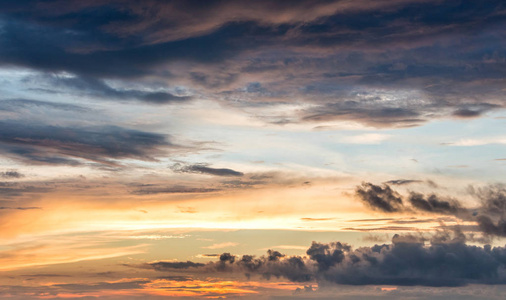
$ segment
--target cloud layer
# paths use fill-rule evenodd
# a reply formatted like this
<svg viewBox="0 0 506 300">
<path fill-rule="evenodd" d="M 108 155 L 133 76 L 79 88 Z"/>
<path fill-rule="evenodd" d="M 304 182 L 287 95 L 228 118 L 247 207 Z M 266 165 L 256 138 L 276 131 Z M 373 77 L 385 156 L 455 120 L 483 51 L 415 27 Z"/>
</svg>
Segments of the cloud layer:
<svg viewBox="0 0 506 300">
<path fill-rule="evenodd" d="M 190 262 L 172 263 L 160 262 L 139 267 L 151 267 L 159 271 L 170 271 L 170 269 L 191 268 L 207 273 L 224 272 L 234 272 L 243 273 L 249 276 L 260 275 L 268 279 L 272 277 L 282 277 L 295 282 L 316 282 L 320 285 L 330 284 L 365 285 L 432 286 L 437 287 L 460 286 L 471 284 L 505 284 L 506 280 L 504 273 L 506 265 L 506 249 L 502 247 L 492 247 L 488 245 L 481 247 L 467 245 L 457 240 L 434 241 L 428 246 L 422 242 L 396 235 L 393 239 L 393 243 L 353 249 L 350 245 L 338 242 L 325 244 L 314 242 L 306 252 L 307 256 L 287 256 L 276 251 L 269 250 L 266 256 L 256 257 L 248 255 L 236 256 L 226 253 L 221 255 L 219 261 L 201 265 Z"/>
<path fill-rule="evenodd" d="M 96 1 L 84 3 L 77 1 L 34 1 L 10 2 L 1 6 L 0 63 L 5 66 L 20 66 L 64 76 L 49 75 L 50 90 L 71 89 L 101 97 L 115 99 L 131 99 L 154 103 L 183 103 L 190 99 L 189 93 L 176 93 L 168 90 L 169 85 L 160 83 L 167 80 L 200 96 L 217 100 L 228 106 L 239 107 L 261 119 L 276 124 L 308 122 L 353 121 L 376 127 L 410 127 L 439 117 L 474 118 L 503 107 L 502 90 L 505 78 L 504 30 L 506 21 L 502 1 L 473 2 L 451 1 L 365 1 L 297 1 L 289 4 L 264 1 L 207 1 L 205 5 L 190 1 L 147 1 L 141 3 L 126 1 Z M 117 88 L 108 84 L 105 79 L 121 80 L 124 87 L 137 83 L 157 82 L 158 89 Z M 304 108 L 292 113 L 273 113 L 268 110 L 272 105 L 305 104 Z M 261 113 L 250 111 L 259 107 L 265 108 Z"/>
</svg>

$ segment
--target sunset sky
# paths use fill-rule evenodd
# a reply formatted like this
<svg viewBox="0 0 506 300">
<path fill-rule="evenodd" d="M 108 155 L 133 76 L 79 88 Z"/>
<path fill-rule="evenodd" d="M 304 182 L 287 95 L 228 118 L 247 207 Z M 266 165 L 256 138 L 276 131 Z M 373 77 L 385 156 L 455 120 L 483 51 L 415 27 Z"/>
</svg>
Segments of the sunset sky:
<svg viewBox="0 0 506 300">
<path fill-rule="evenodd" d="M 506 12 L 506 2 L 497 0 L 277 0 L 168 0 L 1 0 L 0 9 L 0 299 L 298 299 L 506 299 Z"/>
</svg>

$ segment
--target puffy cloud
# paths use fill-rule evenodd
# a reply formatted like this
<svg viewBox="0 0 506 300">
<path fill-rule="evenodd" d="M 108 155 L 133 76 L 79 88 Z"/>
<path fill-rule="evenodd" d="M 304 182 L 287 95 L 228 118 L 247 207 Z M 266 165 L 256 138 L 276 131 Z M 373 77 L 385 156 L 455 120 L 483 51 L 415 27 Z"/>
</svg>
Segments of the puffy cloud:
<svg viewBox="0 0 506 300">
<path fill-rule="evenodd" d="M 460 205 L 457 201 L 453 200 L 443 200 L 439 199 L 436 195 L 432 194 L 425 198 L 425 196 L 421 194 L 412 192 L 409 197 L 408 200 L 414 208 L 424 211 L 431 212 L 436 212 L 446 214 L 455 214 L 460 210 Z"/>
<path fill-rule="evenodd" d="M 410 212 L 417 211 L 454 216 L 464 221 L 475 221 L 480 231 L 485 235 L 492 236 L 502 237 L 506 236 L 506 189 L 504 185 L 500 184 L 492 185 L 477 189 L 470 188 L 470 194 L 478 198 L 481 202 L 480 206 L 472 208 L 465 208 L 458 200 L 449 198 L 445 199 L 435 194 L 424 195 L 416 192 L 411 192 L 409 196 L 405 198 L 385 184 L 382 186 L 375 185 L 371 183 L 364 183 L 360 186 L 356 186 L 356 196 L 367 205 L 373 209 L 388 213 L 399 212 Z M 409 223 L 410 221 L 403 222 L 395 221 L 398 223 Z M 409 202 L 409 206 L 404 204 Z"/>
<path fill-rule="evenodd" d="M 402 199 L 398 193 L 391 189 L 388 185 L 384 185 L 383 187 L 369 183 L 364 182 L 361 186 L 357 186 L 356 191 L 357 196 L 365 203 L 372 208 L 375 209 L 386 212 L 393 212 L 400 211 L 404 208 Z"/>
<path fill-rule="evenodd" d="M 470 284 L 506 284 L 506 247 L 492 247 L 488 245 L 481 247 L 464 244 L 458 236 L 450 240 L 443 238 L 434 238 L 429 245 L 425 245 L 425 240 L 415 236 L 403 236 L 395 235 L 392 240 L 392 244 L 375 245 L 371 247 L 364 247 L 353 249 L 350 245 L 338 242 L 326 244 L 314 242 L 307 251 L 307 256 L 286 256 L 274 251 L 269 251 L 267 256 L 256 257 L 249 255 L 235 256 L 228 253 L 223 253 L 218 261 L 198 266 L 196 270 L 203 272 L 237 272 L 246 274 L 247 276 L 260 275 L 265 278 L 276 277 L 282 277 L 295 282 L 306 282 L 315 281 L 321 284 L 371 285 L 432 286 L 438 287 L 447 286 L 462 286 Z M 193 266 L 189 261 L 181 264 Z M 160 271 L 164 270 L 151 266 Z"/>
</svg>

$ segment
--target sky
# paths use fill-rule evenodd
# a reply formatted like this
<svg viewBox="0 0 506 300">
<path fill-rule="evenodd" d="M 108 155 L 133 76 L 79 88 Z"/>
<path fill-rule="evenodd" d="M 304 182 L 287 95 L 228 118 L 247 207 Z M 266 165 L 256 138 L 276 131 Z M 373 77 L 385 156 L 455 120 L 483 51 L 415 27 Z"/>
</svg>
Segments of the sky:
<svg viewBox="0 0 506 300">
<path fill-rule="evenodd" d="M 147 0 L 3 0 L 0 9 L 0 299 L 402 299 L 505 299 L 506 291 L 506 3 L 498 0 L 469 1 L 461 0 L 192 0 L 168 1 Z"/>
</svg>

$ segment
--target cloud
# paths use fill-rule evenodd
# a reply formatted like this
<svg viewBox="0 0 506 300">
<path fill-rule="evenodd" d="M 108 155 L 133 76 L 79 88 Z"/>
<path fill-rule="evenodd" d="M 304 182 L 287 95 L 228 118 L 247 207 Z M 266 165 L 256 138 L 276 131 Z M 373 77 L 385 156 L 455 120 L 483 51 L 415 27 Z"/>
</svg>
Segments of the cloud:
<svg viewBox="0 0 506 300">
<path fill-rule="evenodd" d="M 123 89 L 111 87 L 103 80 L 91 77 L 81 76 L 64 76 L 51 75 L 41 78 L 47 81 L 56 91 L 69 90 L 72 94 L 79 93 L 96 97 L 104 98 L 130 100 L 136 100 L 148 103 L 157 104 L 182 103 L 193 99 L 189 96 L 180 96 L 161 90 L 151 90 Z"/>
<path fill-rule="evenodd" d="M 73 126 L 63 127 L 44 124 L 25 122 L 18 120 L 5 120 L 0 122 L 0 151 L 6 155 L 33 163 L 46 164 L 57 164 L 78 165 L 83 160 L 107 164 L 114 164 L 113 160 L 128 158 L 143 160 L 155 160 L 155 156 L 162 154 L 162 148 L 173 146 L 165 135 L 113 126 L 104 126 L 82 127 Z"/>
<path fill-rule="evenodd" d="M 423 212 L 434 213 L 453 216 L 463 221 L 467 221 L 476 222 L 478 229 L 487 236 L 492 237 L 506 237 L 506 187 L 502 184 L 496 184 L 476 189 L 469 187 L 469 194 L 479 199 L 481 203 L 479 207 L 466 208 L 457 199 L 444 198 L 435 194 L 424 195 L 416 192 L 411 192 L 409 196 L 403 200 L 402 196 L 385 184 L 381 187 L 370 183 L 364 183 L 360 186 L 356 186 L 356 194 L 365 204 L 373 209 L 387 213 L 400 212 Z M 405 221 L 396 221 L 391 222 L 398 224 L 408 224 L 413 222 L 409 220 Z M 353 230 L 363 230 L 359 228 L 346 228 Z M 369 228 L 366 230 L 378 230 L 378 228 Z M 408 230 L 407 228 L 402 227 L 398 228 Z M 403 204 L 408 202 L 410 206 Z M 388 229 L 384 227 L 380 229 Z"/>
<path fill-rule="evenodd" d="M 400 211 L 404 208 L 402 199 L 399 194 L 391 189 L 388 185 L 384 185 L 383 187 L 369 183 L 364 182 L 361 186 L 357 186 L 355 191 L 358 197 L 371 208 L 385 212 L 395 212 Z"/>
<path fill-rule="evenodd" d="M 413 183 L 418 183 L 423 181 L 419 180 L 403 179 L 398 179 L 396 180 L 392 180 L 385 182 L 386 184 L 395 185 L 405 185 Z"/>
<path fill-rule="evenodd" d="M 103 282 L 87 284 L 74 283 L 62 284 L 55 284 L 50 286 L 56 288 L 68 291 L 79 292 L 83 293 L 89 291 L 112 290 L 133 289 L 137 289 L 142 288 L 146 284 L 150 282 L 146 280 L 134 280 L 136 281 L 114 282 Z"/>
<path fill-rule="evenodd" d="M 0 210 L 12 210 L 10 209 L 15 210 L 28 210 L 39 209 L 43 209 L 40 207 L 0 207 Z"/>
<path fill-rule="evenodd" d="M 330 103 L 312 108 L 306 111 L 301 120 L 305 121 L 320 122 L 336 120 L 349 120 L 361 122 L 378 127 L 387 127 L 393 124 L 402 127 L 410 127 L 424 122 L 424 118 L 416 110 L 398 107 L 379 107 L 373 103 L 365 105 L 358 102 L 348 101 L 349 102 Z"/>
<path fill-rule="evenodd" d="M 225 168 L 214 168 L 210 167 L 206 164 L 195 164 L 191 165 L 179 163 L 176 163 L 170 167 L 174 172 L 181 173 L 190 173 L 210 175 L 219 176 L 239 177 L 244 175 L 244 173 L 236 171 L 231 169 Z"/>
<path fill-rule="evenodd" d="M 496 137 L 487 137 L 475 139 L 462 139 L 458 141 L 448 143 L 447 145 L 452 146 L 479 146 L 493 144 L 506 144 L 506 137 L 504 136 L 498 136 Z"/>
<path fill-rule="evenodd" d="M 225 243 L 220 243 L 211 245 L 209 246 L 203 247 L 201 248 L 210 249 L 220 249 L 230 247 L 234 247 L 240 244 L 233 242 L 223 242 Z"/>
<path fill-rule="evenodd" d="M 506 237 L 506 186 L 499 184 L 495 185 L 492 185 L 475 190 L 471 188 L 470 192 L 481 200 L 481 207 L 475 210 L 474 215 L 476 215 L 479 228 L 486 234 L 494 236 Z"/>
<path fill-rule="evenodd" d="M 85 107 L 73 104 L 53 102 L 37 100 L 29 99 L 9 99 L 0 101 L 0 111 L 17 111 L 23 108 L 35 109 L 39 110 L 42 108 L 47 108 L 55 110 L 69 111 L 74 112 L 87 112 L 90 110 Z"/>
<path fill-rule="evenodd" d="M 52 191 L 54 188 L 51 186 L 47 186 L 47 184 L 23 184 L 12 182 L 0 182 L 0 199 L 5 200 L 5 199 L 9 200 L 13 198 L 20 197 L 24 195 L 35 195 Z M 11 209 L 9 206 L 3 209 Z M 14 209 L 23 209 L 22 208 L 11 208 Z"/>
<path fill-rule="evenodd" d="M 169 269 L 186 269 L 191 268 L 200 267 L 204 266 L 204 264 L 191 262 L 192 261 L 189 261 L 185 262 L 157 262 L 148 264 L 149 266 L 158 271 L 163 271 Z"/>
<path fill-rule="evenodd" d="M 163 194 L 186 193 L 210 193 L 220 191 L 220 189 L 212 188 L 200 188 L 194 187 L 176 186 L 171 187 L 153 187 L 138 189 L 131 192 L 132 194 L 137 195 L 148 195 Z"/>
<path fill-rule="evenodd" d="M 224 252 L 218 261 L 198 266 L 202 272 L 229 272 L 242 273 L 248 276 L 259 275 L 268 279 L 272 277 L 282 277 L 294 282 L 310 282 L 315 281 L 320 285 L 336 284 L 357 285 L 384 285 L 444 287 L 451 286 L 464 286 L 470 284 L 506 284 L 506 248 L 486 246 L 482 247 L 467 245 L 457 238 L 451 239 L 432 239 L 430 245 L 425 245 L 423 240 L 416 236 L 403 236 L 395 235 L 392 239 L 392 244 L 375 245 L 371 247 L 362 247 L 355 249 L 346 243 L 334 242 L 325 244 L 314 242 L 306 252 L 307 256 L 287 256 L 275 251 L 269 250 L 266 256 L 255 257 L 250 255 L 236 256 Z M 193 265 L 188 261 L 185 265 Z"/>
<path fill-rule="evenodd" d="M 361 134 L 353 136 L 350 136 L 339 138 L 339 142 L 343 143 L 358 144 L 378 144 L 390 138 L 392 136 L 385 134 L 371 133 L 367 133 L 365 134 Z"/>
<path fill-rule="evenodd" d="M 436 212 L 446 214 L 456 214 L 460 209 L 460 205 L 457 201 L 453 200 L 443 200 L 439 199 L 436 195 L 432 194 L 426 198 L 421 194 L 412 192 L 409 197 L 408 200 L 413 207 L 419 210 L 430 212 Z"/>
<path fill-rule="evenodd" d="M 189 96 L 160 89 L 122 89 L 111 86 L 105 79 L 125 80 L 122 85 L 149 78 L 159 82 L 172 82 L 186 86 L 197 95 L 219 100 L 223 105 L 239 107 L 256 118 L 275 124 L 309 122 L 352 121 L 375 127 L 401 127 L 416 126 L 436 118 L 449 117 L 468 118 L 481 116 L 490 111 L 503 108 L 502 94 L 505 78 L 504 33 L 503 2 L 495 0 L 484 3 L 444 1 L 355 1 L 351 2 L 299 0 L 290 4 L 267 1 L 210 1 L 204 6 L 184 1 L 155 1 L 110 3 L 106 1 L 80 2 L 33 1 L 33 6 L 11 4 L 1 6 L 0 64 L 26 67 L 49 73 L 65 73 L 73 76 L 55 78 L 61 85 L 97 96 L 160 103 L 187 102 Z M 294 98 L 302 108 L 272 114 L 268 108 L 294 104 Z"/>
<path fill-rule="evenodd" d="M 8 171 L 0 172 L 0 177 L 5 178 L 20 178 L 24 177 L 24 175 L 15 170 L 10 170 Z"/>
<path fill-rule="evenodd" d="M 453 199 L 442 200 L 440 196 L 433 194 L 426 196 L 419 193 L 411 192 L 409 197 L 405 200 L 411 205 L 410 207 L 406 206 L 402 196 L 394 190 L 393 191 L 387 183 L 391 183 L 400 185 L 419 181 L 401 180 L 396 180 L 385 183 L 381 186 L 363 182 L 361 186 L 357 186 L 355 191 L 360 200 L 373 209 L 382 211 L 387 213 L 409 211 L 413 209 L 420 211 L 450 215 L 456 215 L 464 210 L 458 201 Z"/>
</svg>

